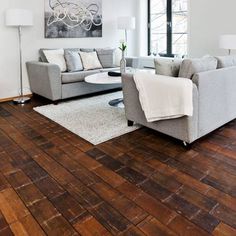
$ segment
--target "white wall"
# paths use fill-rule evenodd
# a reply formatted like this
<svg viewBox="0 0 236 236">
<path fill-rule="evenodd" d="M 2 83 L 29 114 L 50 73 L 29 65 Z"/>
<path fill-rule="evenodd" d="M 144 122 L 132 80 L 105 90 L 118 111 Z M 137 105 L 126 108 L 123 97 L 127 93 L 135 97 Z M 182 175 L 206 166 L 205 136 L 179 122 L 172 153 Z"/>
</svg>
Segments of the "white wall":
<svg viewBox="0 0 236 236">
<path fill-rule="evenodd" d="M 16 28 L 6 27 L 4 18 L 6 10 L 10 8 L 23 8 L 32 10 L 34 15 L 34 26 L 32 27 L 23 29 L 23 51 L 24 61 L 37 60 L 38 58 L 38 48 L 48 48 L 52 47 L 56 48 L 65 47 L 113 47 L 115 48 L 119 46 L 119 41 L 124 38 L 123 32 L 117 30 L 117 16 L 136 16 L 138 7 L 137 0 L 103 0 L 103 38 L 71 39 L 44 39 L 44 0 L 9 0 L 7 1 L 2 1 L 0 11 L 0 89 L 0 99 L 16 96 L 19 94 L 19 66 L 18 41 Z M 135 40 L 136 30 L 129 33 L 129 45 L 129 54 L 133 55 L 137 54 L 137 41 Z M 24 65 L 24 89 L 25 93 L 29 93 L 29 85 L 26 70 Z"/>
<path fill-rule="evenodd" d="M 148 23 L 148 11 L 147 0 L 139 0 L 138 8 L 137 15 L 138 13 L 137 22 L 137 32 L 138 48 L 138 55 L 142 56 L 146 56 L 148 53 L 148 36 L 147 38 L 148 32 L 148 27 L 147 29 Z"/>
<path fill-rule="evenodd" d="M 219 36 L 222 34 L 236 34 L 236 26 L 235 28 L 236 16 L 235 12 L 236 6 L 236 0 L 190 0 L 190 20 L 189 51 L 189 55 L 192 57 L 197 57 L 202 56 L 207 54 L 216 55 L 226 55 L 227 51 L 219 48 Z"/>
</svg>

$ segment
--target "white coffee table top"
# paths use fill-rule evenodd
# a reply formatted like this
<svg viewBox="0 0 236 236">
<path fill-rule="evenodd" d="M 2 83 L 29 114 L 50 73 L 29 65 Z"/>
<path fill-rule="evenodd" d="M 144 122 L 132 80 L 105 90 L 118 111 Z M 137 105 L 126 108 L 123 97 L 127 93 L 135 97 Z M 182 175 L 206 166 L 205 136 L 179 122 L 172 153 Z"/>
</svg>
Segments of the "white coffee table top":
<svg viewBox="0 0 236 236">
<path fill-rule="evenodd" d="M 121 78 L 120 76 L 118 77 L 109 76 L 107 71 L 103 73 L 99 73 L 87 76 L 85 79 L 85 82 L 95 84 L 120 84 L 121 82 Z"/>
<path fill-rule="evenodd" d="M 121 82 L 121 77 L 117 77 L 109 76 L 107 71 L 103 73 L 98 73 L 91 75 L 90 75 L 85 78 L 85 82 L 93 84 L 120 84 Z M 137 71 L 147 72 L 155 74 L 155 70 L 149 69 L 133 69 L 131 70 L 127 70 L 127 73 L 133 73 Z"/>
</svg>

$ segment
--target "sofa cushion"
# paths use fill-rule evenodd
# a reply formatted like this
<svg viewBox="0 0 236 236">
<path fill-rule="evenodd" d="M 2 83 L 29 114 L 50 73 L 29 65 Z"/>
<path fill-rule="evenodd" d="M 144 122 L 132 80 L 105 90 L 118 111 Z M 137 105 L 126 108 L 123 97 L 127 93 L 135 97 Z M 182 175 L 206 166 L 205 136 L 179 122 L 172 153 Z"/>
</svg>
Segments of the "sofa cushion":
<svg viewBox="0 0 236 236">
<path fill-rule="evenodd" d="M 83 52 L 94 52 L 96 50 L 93 48 L 80 48 L 80 51 Z"/>
<path fill-rule="evenodd" d="M 220 56 L 216 57 L 216 58 L 218 62 L 217 67 L 218 69 L 222 68 L 233 67 L 231 66 L 236 66 L 236 56 L 234 55 L 230 56 Z"/>
<path fill-rule="evenodd" d="M 64 55 L 64 49 L 56 49 L 54 50 L 43 50 L 44 54 L 46 58 L 49 63 L 55 64 L 59 66 L 62 72 L 66 71 L 67 69 L 66 63 Z"/>
<path fill-rule="evenodd" d="M 156 74 L 161 75 L 176 77 L 178 77 L 179 72 L 181 63 L 182 63 L 182 59 L 167 58 L 163 58 L 159 57 L 161 58 L 155 58 L 154 62 L 155 64 Z"/>
<path fill-rule="evenodd" d="M 70 72 L 62 73 L 61 76 L 62 82 L 63 84 L 79 82 L 83 82 L 86 76 L 92 75 L 93 74 L 98 73 L 101 71 L 99 70 L 93 70 L 89 71 L 84 71 L 74 72 Z"/>
<path fill-rule="evenodd" d="M 103 68 L 107 68 L 114 67 L 115 65 L 115 49 L 96 49 L 97 54 L 99 59 L 101 63 Z"/>
<path fill-rule="evenodd" d="M 92 52 L 81 52 L 80 50 L 79 54 L 80 54 L 84 69 L 85 70 L 91 70 L 98 69 L 102 68 L 102 66 L 98 58 L 96 51 Z"/>
<path fill-rule="evenodd" d="M 65 50 L 65 58 L 67 66 L 68 73 L 69 72 L 81 71 L 83 70 L 83 66 L 80 55 L 79 56 L 79 51 L 73 50 L 74 51 L 70 50 Z"/>
<path fill-rule="evenodd" d="M 209 56 L 210 57 L 205 57 L 197 59 L 185 59 L 181 64 L 180 68 L 179 77 L 192 79 L 193 75 L 197 73 L 203 72 L 211 70 L 215 70 L 217 67 L 217 61 L 215 57 Z"/>
</svg>

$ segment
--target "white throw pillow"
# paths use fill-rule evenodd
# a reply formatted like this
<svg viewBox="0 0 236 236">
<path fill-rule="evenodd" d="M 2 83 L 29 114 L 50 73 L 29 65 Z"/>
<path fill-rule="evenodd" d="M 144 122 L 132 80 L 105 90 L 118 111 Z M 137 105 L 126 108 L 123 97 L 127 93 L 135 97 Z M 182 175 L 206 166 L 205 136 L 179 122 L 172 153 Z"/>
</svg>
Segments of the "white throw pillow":
<svg viewBox="0 0 236 236">
<path fill-rule="evenodd" d="M 64 49 L 56 49 L 54 50 L 45 50 L 43 51 L 46 58 L 49 63 L 55 64 L 59 66 L 62 72 L 65 72 L 67 69 L 66 63 L 64 55 Z"/>
<path fill-rule="evenodd" d="M 99 69 L 102 68 L 101 64 L 98 58 L 97 52 L 96 51 L 92 52 L 81 52 L 80 50 L 79 54 L 80 54 L 84 69 L 85 70 Z"/>
</svg>

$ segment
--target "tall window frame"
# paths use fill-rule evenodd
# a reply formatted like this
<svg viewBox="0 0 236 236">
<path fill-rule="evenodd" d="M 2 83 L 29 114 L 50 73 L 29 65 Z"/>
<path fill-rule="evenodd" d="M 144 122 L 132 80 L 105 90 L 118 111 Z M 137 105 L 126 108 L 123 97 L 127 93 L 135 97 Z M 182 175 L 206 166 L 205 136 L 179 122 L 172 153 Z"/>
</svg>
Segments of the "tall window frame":
<svg viewBox="0 0 236 236">
<path fill-rule="evenodd" d="M 166 2 L 166 51 L 165 53 L 159 52 L 157 53 L 161 56 L 168 57 L 173 57 L 177 55 L 178 54 L 173 53 L 173 35 L 176 35 L 177 33 L 173 32 L 173 16 L 175 12 L 173 10 L 173 4 L 174 0 L 165 0 Z M 148 2 L 148 55 L 152 55 L 154 53 L 152 49 L 152 21 L 151 17 L 152 17 L 151 5 L 151 1 L 156 1 L 154 0 L 147 0 Z M 187 28 L 185 32 L 183 32 L 180 33 L 178 34 L 185 35 L 188 37 L 188 31 Z M 185 54 L 187 54 L 187 49 L 188 45 L 187 41 L 188 41 L 186 38 L 186 50 Z M 184 11 L 187 15 L 188 13 L 188 9 L 185 11 Z M 186 26 L 188 29 L 188 19 L 186 22 L 187 26 Z"/>
</svg>

